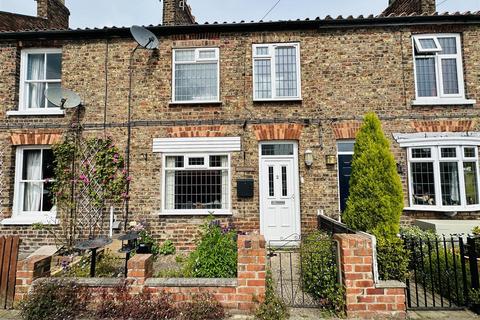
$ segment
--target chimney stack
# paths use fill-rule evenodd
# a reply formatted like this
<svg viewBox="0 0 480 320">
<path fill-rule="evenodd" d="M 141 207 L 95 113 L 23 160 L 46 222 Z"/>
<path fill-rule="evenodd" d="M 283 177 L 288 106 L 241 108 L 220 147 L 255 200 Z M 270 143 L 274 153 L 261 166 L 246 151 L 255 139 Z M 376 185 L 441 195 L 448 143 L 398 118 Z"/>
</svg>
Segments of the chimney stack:
<svg viewBox="0 0 480 320">
<path fill-rule="evenodd" d="M 50 28 L 59 29 L 68 29 L 69 25 L 69 19 L 70 13 L 68 9 L 65 5 L 65 0 L 34 0 L 37 1 L 37 17 L 42 18 L 47 20 Z"/>
<path fill-rule="evenodd" d="M 195 17 L 192 15 L 191 8 L 187 3 L 187 0 L 163 0 L 163 25 L 171 26 L 176 25 L 184 25 L 195 24 Z"/>
<path fill-rule="evenodd" d="M 420 15 L 425 14 L 431 15 L 436 12 L 436 0 L 389 0 L 389 5 L 382 14 L 383 16 L 394 15 L 406 14 L 407 15 L 416 14 Z"/>
</svg>

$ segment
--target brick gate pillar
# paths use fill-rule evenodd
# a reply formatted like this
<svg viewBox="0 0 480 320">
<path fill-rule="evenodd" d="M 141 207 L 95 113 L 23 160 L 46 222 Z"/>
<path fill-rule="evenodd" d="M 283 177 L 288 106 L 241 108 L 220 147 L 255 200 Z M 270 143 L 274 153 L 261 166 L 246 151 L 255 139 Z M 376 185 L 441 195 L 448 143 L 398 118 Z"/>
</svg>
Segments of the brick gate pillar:
<svg viewBox="0 0 480 320">
<path fill-rule="evenodd" d="M 347 316 L 360 318 L 385 317 L 406 318 L 405 287 L 403 283 L 396 281 L 380 281 L 375 284 L 373 272 L 373 248 L 372 241 L 368 236 L 360 234 L 338 234 L 333 237 L 339 244 L 339 254 L 340 270 L 345 291 L 346 307 Z"/>
</svg>

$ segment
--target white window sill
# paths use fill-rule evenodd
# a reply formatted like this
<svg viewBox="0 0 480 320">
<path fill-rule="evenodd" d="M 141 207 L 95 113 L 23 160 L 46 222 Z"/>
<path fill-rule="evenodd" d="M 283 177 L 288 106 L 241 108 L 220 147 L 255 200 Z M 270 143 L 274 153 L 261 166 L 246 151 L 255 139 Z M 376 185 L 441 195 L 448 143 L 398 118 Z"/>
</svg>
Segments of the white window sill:
<svg viewBox="0 0 480 320">
<path fill-rule="evenodd" d="M 65 114 L 64 110 L 63 110 L 59 108 L 43 108 L 37 110 L 33 109 L 29 110 L 22 110 L 16 111 L 10 110 L 12 111 L 7 111 L 6 115 L 9 116 L 48 116 L 59 115 L 63 115 Z"/>
<path fill-rule="evenodd" d="M 169 105 L 191 105 L 212 104 L 220 104 L 224 103 L 221 101 L 215 100 L 213 101 L 173 101 L 169 102 Z"/>
<path fill-rule="evenodd" d="M 47 215 L 41 215 L 37 216 L 29 215 L 19 215 L 8 218 L 1 221 L 0 220 L 0 225 L 30 225 L 37 224 L 54 225 L 58 225 L 59 223 L 58 219 L 57 219 L 55 214 L 51 215 L 51 214 Z"/>
<path fill-rule="evenodd" d="M 439 212 L 449 213 L 456 212 L 473 212 L 480 211 L 480 205 L 471 205 L 473 206 L 464 207 L 466 206 L 458 207 L 448 207 L 426 206 L 417 206 L 405 207 L 404 210 L 407 211 L 418 211 Z"/>
<path fill-rule="evenodd" d="M 474 105 L 477 101 L 472 99 L 454 98 L 427 98 L 425 99 L 421 99 L 413 100 L 411 104 L 413 105 L 411 106 L 430 106 L 435 105 L 440 106 L 445 105 L 443 106 L 454 105 Z"/>
<path fill-rule="evenodd" d="M 291 97 L 293 98 L 283 97 L 285 98 L 281 98 L 263 99 L 253 99 L 254 102 L 299 102 L 303 101 L 303 99 L 299 97 Z"/>
<path fill-rule="evenodd" d="M 171 211 L 157 212 L 157 215 L 162 216 L 207 216 L 211 215 L 216 216 L 231 216 L 234 214 L 230 211 L 220 210 L 219 211 L 211 210 L 210 211 L 206 210 L 175 210 Z"/>
</svg>

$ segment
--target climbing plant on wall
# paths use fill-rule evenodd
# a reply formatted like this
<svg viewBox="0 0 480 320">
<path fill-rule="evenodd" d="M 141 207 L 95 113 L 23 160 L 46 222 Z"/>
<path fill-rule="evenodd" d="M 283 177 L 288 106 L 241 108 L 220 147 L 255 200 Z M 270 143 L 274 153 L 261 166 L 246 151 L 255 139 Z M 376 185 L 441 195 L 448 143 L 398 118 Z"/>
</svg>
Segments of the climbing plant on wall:
<svg viewBox="0 0 480 320">
<path fill-rule="evenodd" d="M 124 159 L 110 137 L 106 138 L 93 138 L 77 140 L 73 137 L 67 136 L 64 141 L 53 146 L 55 174 L 53 185 L 54 200 L 57 206 L 57 216 L 60 221 L 60 227 L 61 231 L 52 229 L 44 225 L 39 227 L 52 231 L 61 245 L 71 247 L 77 239 L 92 236 L 106 235 L 107 231 L 104 226 L 109 206 L 117 206 L 127 198 L 126 187 L 129 178 L 124 167 Z"/>
</svg>

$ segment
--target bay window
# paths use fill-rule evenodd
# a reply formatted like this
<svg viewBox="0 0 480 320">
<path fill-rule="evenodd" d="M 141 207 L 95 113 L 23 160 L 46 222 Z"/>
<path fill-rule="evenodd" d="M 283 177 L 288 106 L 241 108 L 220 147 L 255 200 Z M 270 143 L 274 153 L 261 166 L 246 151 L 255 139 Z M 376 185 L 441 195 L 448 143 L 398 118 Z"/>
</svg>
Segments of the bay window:
<svg viewBox="0 0 480 320">
<path fill-rule="evenodd" d="M 441 209 L 454 211 L 459 210 L 478 210 L 480 205 L 479 196 L 478 155 L 478 150 L 476 146 L 420 146 L 408 148 L 410 202 L 412 208 L 437 209 Z"/>
<path fill-rule="evenodd" d="M 253 71 L 254 93 L 254 100 L 258 101 L 265 100 L 296 100 L 301 99 L 300 72 L 300 52 L 298 43 L 279 43 L 277 44 L 259 44 L 253 45 Z"/>
<path fill-rule="evenodd" d="M 173 89 L 172 99 L 174 103 L 219 102 L 219 48 L 192 48 L 190 49 L 175 49 L 173 52 L 173 82 L 172 91 Z"/>
<path fill-rule="evenodd" d="M 200 154 L 193 153 L 187 154 L 164 155 L 164 199 L 163 212 L 174 214 L 222 214 L 229 213 L 230 209 L 230 159 L 229 154 Z"/>
</svg>

